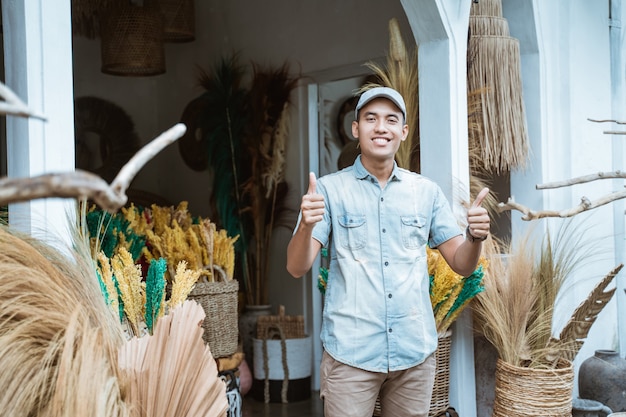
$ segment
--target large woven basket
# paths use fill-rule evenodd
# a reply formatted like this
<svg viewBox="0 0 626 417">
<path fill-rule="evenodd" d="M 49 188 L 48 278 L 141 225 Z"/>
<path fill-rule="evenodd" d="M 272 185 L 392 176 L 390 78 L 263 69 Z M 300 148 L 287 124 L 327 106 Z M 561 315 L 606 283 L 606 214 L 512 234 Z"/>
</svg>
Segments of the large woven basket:
<svg viewBox="0 0 626 417">
<path fill-rule="evenodd" d="M 438 340 L 438 346 L 435 352 L 436 366 L 435 377 L 429 412 L 430 417 L 437 416 L 449 409 L 449 403 L 450 359 L 451 337 L 451 332 L 449 329 L 445 334 L 441 335 Z M 377 417 L 382 415 L 381 405 L 379 399 L 377 399 L 373 416 Z"/>
<path fill-rule="evenodd" d="M 536 369 L 514 366 L 498 359 L 496 364 L 495 381 L 495 397 L 492 417 L 527 417 L 536 416 L 571 417 L 572 407 L 572 393 L 574 377 L 573 365 L 570 361 L 562 360 L 557 369 Z"/>
<path fill-rule="evenodd" d="M 213 357 L 217 358 L 230 356 L 237 351 L 238 343 L 238 294 L 239 284 L 237 280 L 225 280 L 225 274 L 217 274 L 222 280 L 217 282 L 198 281 L 187 298 L 197 301 L 203 308 L 206 315 L 203 325 L 204 330 L 203 339 L 209 346 Z M 219 272 L 219 268 L 213 267 Z"/>
<path fill-rule="evenodd" d="M 303 338 L 306 337 L 304 329 L 304 319 L 302 315 L 290 316 L 285 315 L 285 308 L 281 305 L 279 308 L 278 315 L 273 315 L 259 316 L 257 320 L 257 324 L 256 339 L 265 339 L 267 336 L 267 330 L 270 328 L 280 327 L 285 339 Z"/>
</svg>

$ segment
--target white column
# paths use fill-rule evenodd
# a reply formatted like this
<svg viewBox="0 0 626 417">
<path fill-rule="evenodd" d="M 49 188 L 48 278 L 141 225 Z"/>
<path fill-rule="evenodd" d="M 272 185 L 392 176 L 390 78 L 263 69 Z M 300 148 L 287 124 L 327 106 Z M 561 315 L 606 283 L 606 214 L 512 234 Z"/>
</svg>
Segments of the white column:
<svg viewBox="0 0 626 417">
<path fill-rule="evenodd" d="M 471 1 L 439 0 L 401 0 L 419 48 L 419 92 L 420 122 L 421 172 L 439 184 L 452 204 L 457 215 L 464 216 L 465 211 L 458 203 L 469 199 L 469 171 L 466 84 L 466 60 L 468 25 Z M 476 399 L 473 340 L 471 316 L 466 309 L 454 324 L 450 367 L 450 404 L 464 417 L 476 417 Z"/>
<path fill-rule="evenodd" d="M 623 26 L 626 22 L 626 8 L 622 7 L 621 1 L 610 2 L 610 23 L 611 83 L 612 87 L 611 92 L 612 119 L 620 121 L 626 120 L 626 84 L 624 78 L 626 74 L 626 44 L 624 40 L 624 30 Z M 624 263 L 626 257 L 624 240 L 625 224 L 624 200 L 612 202 L 613 206 L 614 225 L 616 233 L 614 237 L 615 253 L 615 264 Z M 626 350 L 626 318 L 624 314 L 626 280 L 623 273 L 618 276 L 616 293 L 618 333 L 619 341 L 618 345 L 622 358 Z M 612 135 L 612 171 L 623 171 L 626 158 L 626 149 L 623 135 Z M 618 190 L 623 188 L 625 180 L 615 180 L 614 189 Z M 624 130 L 617 128 L 613 130 Z"/>
<path fill-rule="evenodd" d="M 7 116 L 8 177 L 29 177 L 50 172 L 65 172 L 74 170 L 74 136 L 72 58 L 71 0 L 2 0 L 2 10 L 4 41 L 6 84 L 33 109 L 46 116 L 47 121 Z M 51 199 L 9 205 L 9 221 L 11 225 L 28 233 L 52 236 L 66 233 L 68 210 L 74 202 Z"/>
</svg>

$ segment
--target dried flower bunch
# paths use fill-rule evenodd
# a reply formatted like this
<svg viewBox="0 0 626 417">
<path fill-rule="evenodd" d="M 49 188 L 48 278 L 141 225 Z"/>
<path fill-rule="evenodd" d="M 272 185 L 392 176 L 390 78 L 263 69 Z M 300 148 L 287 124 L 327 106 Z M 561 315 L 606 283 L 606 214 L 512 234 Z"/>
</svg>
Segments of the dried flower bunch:
<svg viewBox="0 0 626 417">
<path fill-rule="evenodd" d="M 478 294 L 484 290 L 483 281 L 484 274 L 488 267 L 488 261 L 483 257 L 480 258 L 477 269 L 468 277 L 464 277 L 454 272 L 450 267 L 438 250 L 427 248 L 428 266 L 430 281 L 430 296 L 438 332 L 441 335 L 445 333 L 458 316 L 473 299 Z"/>
<path fill-rule="evenodd" d="M 201 128 L 208 147 L 209 167 L 214 174 L 211 201 L 219 220 L 218 224 L 232 236 L 240 236 L 235 248 L 239 260 L 236 273 L 243 285 L 247 303 L 252 305 L 267 304 L 269 296 L 268 282 L 270 255 L 269 248 L 278 213 L 287 190 L 284 175 L 289 129 L 290 94 L 298 79 L 290 74 L 286 64 L 278 68 L 265 69 L 253 64 L 249 87 L 245 82 L 247 68 L 239 62 L 236 55 L 227 59 L 223 59 L 209 71 L 200 73 L 199 82 L 205 91 L 198 99 L 202 104 L 197 123 Z"/>
<path fill-rule="evenodd" d="M 560 332 L 553 328 L 553 314 L 557 298 L 571 274 L 585 260 L 589 260 L 593 252 L 592 248 L 583 247 L 582 237 L 586 234 L 577 227 L 575 235 L 567 223 L 554 238 L 547 232 L 539 244 L 531 240 L 531 230 L 518 242 L 502 245 L 494 242 L 486 247 L 486 255 L 490 260 L 490 266 L 484 277 L 484 291 L 477 295 L 473 307 L 476 330 L 494 346 L 500 359 L 513 366 L 546 369 L 555 369 L 565 362 L 573 360 L 587 336 L 589 330 L 600 312 L 613 296 L 615 289 L 606 289 L 623 265 L 617 267 L 597 283 L 586 299 L 576 308 L 568 322 Z"/>
<path fill-rule="evenodd" d="M 96 257 L 101 250 L 107 258 L 112 258 L 118 248 L 125 248 L 136 263 L 143 262 L 149 265 L 151 261 L 163 258 L 167 261 L 166 280 L 171 283 L 180 262 L 184 261 L 189 269 L 200 272 L 199 276 L 204 274 L 210 282 L 218 279 L 213 270 L 214 265 L 220 267 L 225 273 L 226 279 L 230 280 L 234 277 L 235 259 L 234 245 L 239 236 L 229 237 L 225 229 L 217 230 L 216 225 L 208 219 L 192 216 L 187 209 L 187 202 L 183 201 L 175 207 L 165 207 L 154 205 L 148 208 L 143 208 L 132 205 L 115 214 L 111 214 L 93 207 L 86 213 L 86 223 L 88 228 L 92 250 Z"/>
<path fill-rule="evenodd" d="M 142 267 L 135 263 L 130 253 L 122 246 L 110 260 L 102 251 L 98 256 L 97 274 L 106 303 L 119 318 L 120 322 L 127 324 L 129 328 L 128 334 L 132 336 L 140 336 L 147 332 L 151 334 L 158 319 L 172 309 L 184 302 L 196 283 L 201 271 L 188 269 L 186 261 L 181 261 L 177 264 L 176 273 L 173 278 L 170 298 L 166 302 L 166 284 L 165 273 L 167 266 L 165 259 L 161 258 L 151 260 L 145 279 L 142 274 Z"/>
</svg>

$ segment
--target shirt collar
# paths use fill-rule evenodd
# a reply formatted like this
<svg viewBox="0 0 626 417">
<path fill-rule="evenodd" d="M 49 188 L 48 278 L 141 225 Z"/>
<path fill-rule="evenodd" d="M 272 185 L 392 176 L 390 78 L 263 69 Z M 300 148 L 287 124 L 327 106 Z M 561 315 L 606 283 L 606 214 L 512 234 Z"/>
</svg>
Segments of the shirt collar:
<svg viewBox="0 0 626 417">
<path fill-rule="evenodd" d="M 361 161 L 361 155 L 358 155 L 354 163 L 354 174 L 357 179 L 365 179 L 369 177 L 373 177 L 367 170 L 363 165 Z M 394 181 L 396 180 L 401 181 L 403 176 L 402 170 L 398 167 L 396 162 L 394 160 L 394 166 L 390 177 L 390 181 Z"/>
</svg>

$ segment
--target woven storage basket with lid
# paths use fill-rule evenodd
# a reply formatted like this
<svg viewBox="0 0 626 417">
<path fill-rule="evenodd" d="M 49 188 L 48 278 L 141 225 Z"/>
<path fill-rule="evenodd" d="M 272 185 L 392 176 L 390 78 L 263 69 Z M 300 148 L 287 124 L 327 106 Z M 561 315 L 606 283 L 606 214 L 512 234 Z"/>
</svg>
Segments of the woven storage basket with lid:
<svg viewBox="0 0 626 417">
<path fill-rule="evenodd" d="M 214 266 L 215 276 L 219 277 L 219 281 L 209 282 L 204 276 L 195 285 L 188 298 L 196 301 L 203 307 L 206 317 L 203 323 L 204 332 L 203 339 L 209 346 L 213 357 L 217 358 L 230 356 L 236 352 L 238 347 L 238 296 L 239 284 L 237 280 L 228 280 L 224 271 L 219 266 Z"/>
</svg>

